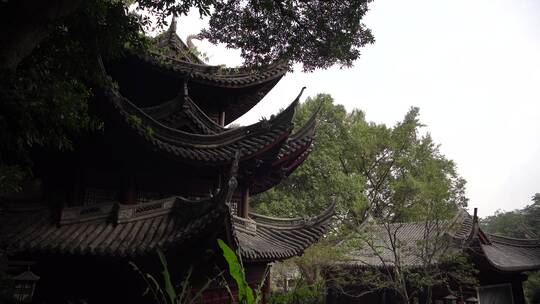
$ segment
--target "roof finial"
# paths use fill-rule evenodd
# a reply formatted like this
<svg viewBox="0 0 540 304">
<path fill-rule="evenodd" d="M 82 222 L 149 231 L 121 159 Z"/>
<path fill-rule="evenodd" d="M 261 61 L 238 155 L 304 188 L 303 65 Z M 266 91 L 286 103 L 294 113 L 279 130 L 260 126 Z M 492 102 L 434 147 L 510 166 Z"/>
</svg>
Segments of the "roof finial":
<svg viewBox="0 0 540 304">
<path fill-rule="evenodd" d="M 474 210 L 472 221 L 472 225 L 470 230 L 469 235 L 466 240 L 466 242 L 470 243 L 471 242 L 474 240 L 479 238 L 479 232 L 478 213 L 477 215 L 478 209 L 476 208 L 472 209 Z"/>
<path fill-rule="evenodd" d="M 191 69 L 191 70 L 184 79 L 183 88 L 183 96 L 185 101 L 188 98 L 189 94 L 188 86 L 188 82 L 192 76 L 193 74 L 193 69 Z"/>
<path fill-rule="evenodd" d="M 169 28 L 169 32 L 170 32 L 176 33 L 177 26 L 176 15 L 174 14 L 172 15 L 171 24 Z"/>
</svg>

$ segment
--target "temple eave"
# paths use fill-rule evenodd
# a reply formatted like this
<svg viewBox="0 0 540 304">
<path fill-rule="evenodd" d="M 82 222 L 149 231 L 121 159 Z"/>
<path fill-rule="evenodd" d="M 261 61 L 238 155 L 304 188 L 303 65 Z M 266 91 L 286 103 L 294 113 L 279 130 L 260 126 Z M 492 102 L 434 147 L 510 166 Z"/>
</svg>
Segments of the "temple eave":
<svg viewBox="0 0 540 304">
<path fill-rule="evenodd" d="M 243 257 L 249 261 L 265 261 L 282 260 L 303 254 L 304 250 L 319 240 L 326 232 L 329 226 L 331 218 L 335 211 L 335 205 L 333 204 L 317 216 L 309 218 L 293 218 L 293 219 L 269 217 L 250 212 L 250 219 L 252 227 L 246 229 L 240 221 L 236 221 L 234 225 L 236 237 Z"/>
</svg>

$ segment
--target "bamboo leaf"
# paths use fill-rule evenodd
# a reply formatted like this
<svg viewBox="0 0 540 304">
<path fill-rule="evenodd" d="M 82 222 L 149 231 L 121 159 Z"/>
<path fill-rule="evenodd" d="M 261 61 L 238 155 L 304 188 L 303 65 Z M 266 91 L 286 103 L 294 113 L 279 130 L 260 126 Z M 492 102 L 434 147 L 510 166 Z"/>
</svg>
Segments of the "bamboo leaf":
<svg viewBox="0 0 540 304">
<path fill-rule="evenodd" d="M 177 296 L 176 291 L 172 282 L 170 272 L 169 273 L 167 262 L 163 252 L 159 251 L 158 250 L 158 254 L 163 268 L 162 274 L 165 286 L 164 286 L 165 291 L 167 294 L 169 301 L 169 303 L 174 304 L 177 298 Z"/>
<path fill-rule="evenodd" d="M 218 245 L 222 250 L 229 267 L 229 273 L 233 278 L 237 284 L 238 288 L 239 303 L 253 304 L 255 301 L 253 291 L 245 279 L 245 275 L 244 270 L 235 253 L 227 244 L 220 239 L 218 239 Z"/>
</svg>

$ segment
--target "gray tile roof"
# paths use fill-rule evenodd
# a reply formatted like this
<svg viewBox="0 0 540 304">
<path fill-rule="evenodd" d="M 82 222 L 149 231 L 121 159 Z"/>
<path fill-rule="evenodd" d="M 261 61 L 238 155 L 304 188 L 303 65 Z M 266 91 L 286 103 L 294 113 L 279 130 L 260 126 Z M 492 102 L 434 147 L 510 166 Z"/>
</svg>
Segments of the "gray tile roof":
<svg viewBox="0 0 540 304">
<path fill-rule="evenodd" d="M 232 129 L 216 134 L 202 134 L 190 133 L 168 127 L 157 121 L 150 115 L 130 102 L 112 87 L 108 87 L 104 91 L 113 104 L 123 125 L 132 130 L 140 137 L 151 146 L 164 153 L 180 160 L 194 161 L 206 164 L 211 163 L 222 164 L 231 163 L 237 150 L 242 160 L 248 159 L 265 151 L 272 147 L 281 147 L 286 141 L 292 130 L 292 119 L 295 112 L 295 108 L 299 101 L 301 92 L 288 108 L 269 120 L 263 120 L 253 125 Z"/>
<path fill-rule="evenodd" d="M 199 210 L 200 214 L 191 218 L 187 218 L 180 215 L 188 211 L 174 198 L 166 201 L 169 206 L 160 206 L 153 210 L 141 212 L 145 215 L 138 214 L 125 221 L 114 220 L 114 212 L 100 216 L 85 216 L 84 212 L 91 210 L 93 206 L 77 208 L 77 213 L 82 215 L 64 223 L 59 223 L 57 215 L 49 208 L 28 212 L 19 213 L 6 211 L 2 219 L 3 223 L 0 229 L 0 239 L 8 248 L 12 252 L 48 253 L 57 254 L 80 254 L 112 256 L 134 256 L 147 254 L 159 249 L 166 249 L 170 246 L 177 245 L 191 237 L 199 235 L 201 231 L 222 221 L 226 210 L 222 208 L 210 208 L 206 210 Z M 158 202 L 133 205 L 139 208 L 153 206 Z M 130 207 L 123 206 L 124 211 Z M 114 206 L 118 204 L 109 203 Z"/>
<path fill-rule="evenodd" d="M 254 84 L 259 84 L 282 77 L 288 70 L 288 65 L 284 63 L 273 64 L 265 66 L 257 70 L 242 67 L 234 68 L 229 68 L 218 66 L 208 65 L 193 52 L 176 33 L 176 27 L 174 20 L 169 29 L 165 32 L 159 35 L 154 45 L 159 51 L 148 54 L 134 54 L 142 60 L 157 66 L 180 73 L 190 73 L 193 80 L 211 83 L 217 86 L 236 87 L 241 87 L 250 86 Z"/>
<path fill-rule="evenodd" d="M 7 247 L 13 253 L 43 253 L 73 255 L 93 255 L 129 257 L 151 254 L 157 249 L 165 250 L 180 246 L 188 239 L 195 239 L 220 229 L 230 232 L 236 245 L 245 259 L 251 261 L 270 261 L 284 259 L 297 255 L 301 255 L 306 248 L 314 243 L 325 233 L 334 212 L 334 205 L 318 216 L 306 218 L 282 219 L 250 213 L 250 218 L 245 219 L 232 215 L 230 205 L 237 183 L 235 178 L 238 168 L 238 154 L 234 160 L 230 181 L 215 196 L 200 200 L 190 200 L 179 197 L 172 197 L 134 205 L 123 205 L 116 202 L 107 202 L 84 206 L 64 207 L 59 214 L 47 206 L 39 205 L 33 208 L 27 206 L 4 209 L 0 217 L 0 245 Z"/>
<path fill-rule="evenodd" d="M 466 250 L 472 250 L 483 257 L 494 267 L 502 271 L 517 271 L 536 270 L 540 269 L 540 240 L 534 239 L 516 239 L 486 234 L 474 224 L 473 218 L 464 210 L 459 210 L 453 219 L 440 222 L 436 229 L 439 233 L 432 233 L 448 244 L 448 252 Z M 425 222 L 412 222 L 410 223 L 398 223 L 387 225 L 375 225 L 366 231 L 367 239 L 371 246 L 365 242 L 361 248 L 352 252 L 348 264 L 361 267 L 380 267 L 384 265 L 392 266 L 396 260 L 391 240 L 398 244 L 398 250 L 402 265 L 407 266 L 416 266 L 425 265 L 419 246 L 425 239 L 425 232 L 434 230 L 425 228 L 431 223 Z M 431 262 L 437 263 L 437 256 Z M 392 239 L 389 235 L 395 235 Z"/>
<path fill-rule="evenodd" d="M 335 206 L 333 204 L 318 216 L 307 218 L 292 218 L 288 219 L 269 217 L 254 213 L 250 213 L 250 219 L 244 219 L 234 216 L 232 218 L 235 239 L 239 247 L 244 258 L 250 261 L 269 261 L 282 260 L 303 254 L 304 250 L 315 243 L 326 233 L 333 215 Z"/>
<path fill-rule="evenodd" d="M 366 241 L 361 242 L 362 246 L 350 254 L 350 263 L 359 266 L 376 266 L 393 265 L 396 260 L 395 254 L 399 254 L 401 265 L 406 266 L 416 266 L 423 265 L 424 263 L 419 246 L 425 239 L 431 237 L 439 239 L 452 240 L 452 243 L 458 244 L 468 236 L 467 229 L 470 229 L 472 221 L 465 218 L 456 217 L 452 220 L 448 220 L 437 222 L 421 222 L 397 223 L 386 225 L 380 225 L 366 226 L 365 235 L 361 238 Z M 431 231 L 431 236 L 427 236 L 428 231 Z M 391 248 L 398 248 L 395 250 Z"/>
<path fill-rule="evenodd" d="M 536 239 L 517 239 L 493 235 L 489 235 L 490 244 L 481 244 L 480 246 L 488 261 L 496 268 L 503 271 L 521 271 L 536 270 L 540 269 L 540 240 Z"/>
<path fill-rule="evenodd" d="M 238 165 L 238 154 L 232 165 L 230 178 L 216 195 L 205 199 L 193 200 L 180 197 L 171 197 L 141 204 L 125 205 L 114 202 L 107 202 L 86 206 L 64 207 L 59 214 L 46 205 L 37 206 L 35 209 L 14 207 L 6 209 L 0 216 L 0 243 L 11 252 L 89 255 L 118 256 L 136 256 L 151 253 L 158 249 L 166 250 L 170 247 L 179 245 L 188 238 L 199 237 L 208 229 L 215 230 L 216 226 L 221 227 L 228 214 L 228 205 L 237 186 L 236 176 Z"/>
</svg>

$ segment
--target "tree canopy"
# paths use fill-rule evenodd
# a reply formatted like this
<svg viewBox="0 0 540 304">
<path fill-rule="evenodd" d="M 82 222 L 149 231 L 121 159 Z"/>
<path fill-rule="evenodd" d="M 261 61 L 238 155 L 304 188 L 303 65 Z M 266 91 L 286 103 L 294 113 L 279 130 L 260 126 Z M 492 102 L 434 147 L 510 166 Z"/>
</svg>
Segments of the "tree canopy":
<svg viewBox="0 0 540 304">
<path fill-rule="evenodd" d="M 523 208 L 510 211 L 496 211 L 494 215 L 488 216 L 484 218 L 480 221 L 482 227 L 485 231 L 490 233 L 519 238 L 528 237 L 532 237 L 540 235 L 540 193 L 536 193 L 531 199 L 532 203 Z"/>
<path fill-rule="evenodd" d="M 330 95 L 320 94 L 300 105 L 295 120 L 298 125 L 304 123 L 314 111 L 319 110 L 316 134 L 313 149 L 308 158 L 293 174 L 276 187 L 254 198 L 255 208 L 260 212 L 283 216 L 303 216 L 317 213 L 330 203 L 336 203 L 337 217 L 332 230 L 322 242 L 308 249 L 303 257 L 293 260 L 305 279 L 312 283 L 317 280 L 321 268 L 334 264 L 338 260 L 346 261 L 350 251 L 366 245 L 371 224 L 387 227 L 390 240 L 396 234 L 394 222 L 427 221 L 430 230 L 422 244 L 408 244 L 402 248 L 394 248 L 397 257 L 405 247 L 424 246 L 425 267 L 414 269 L 397 261 L 389 271 L 395 275 L 386 276 L 381 272 L 373 272 L 369 279 L 361 281 L 363 286 L 371 285 L 371 290 L 392 289 L 404 297 L 405 302 L 418 292 L 437 284 L 445 284 L 452 280 L 465 281 L 470 279 L 471 268 L 462 257 L 451 256 L 456 265 L 452 268 L 434 267 L 433 261 L 447 255 L 448 244 L 442 243 L 443 231 L 439 229 L 444 221 L 452 217 L 458 208 L 468 206 L 465 194 L 465 180 L 459 176 L 454 163 L 443 155 L 428 133 L 423 132 L 418 108 L 411 108 L 397 124 L 392 127 L 367 121 L 363 112 L 356 110 L 349 113 L 340 105 L 335 105 Z M 342 282 L 350 283 L 364 277 L 341 273 L 337 278 L 333 276 L 331 285 Z M 373 285 L 365 282 L 379 282 Z"/>
<path fill-rule="evenodd" d="M 337 204 L 338 213 L 341 221 L 354 225 L 362 223 L 368 215 L 378 218 L 384 218 L 393 222 L 419 219 L 426 210 L 426 206 L 433 203 L 454 208 L 467 206 L 465 194 L 465 180 L 457 173 L 455 164 L 440 153 L 438 145 L 434 143 L 429 133 L 422 134 L 418 108 L 411 108 L 404 118 L 393 127 L 366 121 L 364 112 L 356 110 L 349 113 L 340 105 L 336 105 L 329 95 L 321 94 L 313 98 L 308 98 L 299 108 L 294 122 L 298 125 L 304 123 L 314 111 L 320 108 L 317 123 L 316 137 L 310 156 L 290 177 L 273 189 L 255 197 L 256 209 L 275 215 L 297 216 L 316 213 L 333 201 Z"/>
</svg>

